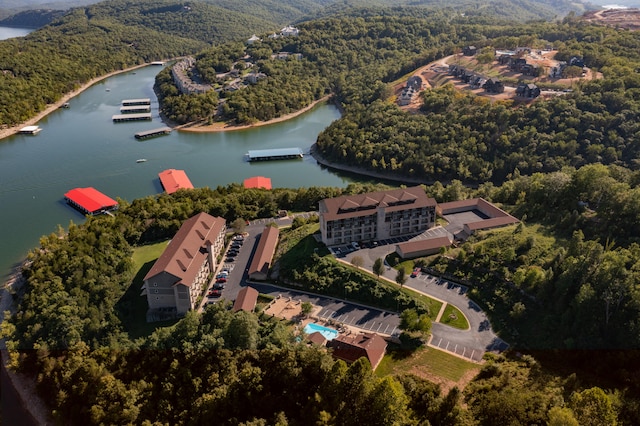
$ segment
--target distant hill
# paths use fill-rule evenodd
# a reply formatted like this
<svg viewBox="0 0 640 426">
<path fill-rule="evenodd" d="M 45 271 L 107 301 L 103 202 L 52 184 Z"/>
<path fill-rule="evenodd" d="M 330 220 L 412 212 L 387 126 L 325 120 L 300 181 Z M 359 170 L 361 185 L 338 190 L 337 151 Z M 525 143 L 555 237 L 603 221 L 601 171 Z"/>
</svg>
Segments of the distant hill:
<svg viewBox="0 0 640 426">
<path fill-rule="evenodd" d="M 0 21 L 0 26 L 4 26 L 26 28 L 39 28 L 48 24 L 54 20 L 63 16 L 65 12 L 63 10 L 41 9 L 33 9 L 21 12 L 20 12 Z"/>
</svg>

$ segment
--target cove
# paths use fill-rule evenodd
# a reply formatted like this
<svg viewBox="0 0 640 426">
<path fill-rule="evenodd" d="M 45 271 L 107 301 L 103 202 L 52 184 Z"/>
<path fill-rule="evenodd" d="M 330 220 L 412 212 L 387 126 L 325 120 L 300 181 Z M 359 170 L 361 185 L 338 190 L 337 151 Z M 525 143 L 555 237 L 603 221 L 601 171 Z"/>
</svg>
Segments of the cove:
<svg viewBox="0 0 640 426">
<path fill-rule="evenodd" d="M 92 186 L 114 199 L 118 197 L 128 201 L 162 192 L 157 173 L 169 168 L 184 169 L 195 187 L 215 187 L 241 181 L 252 176 L 271 177 L 273 187 L 347 186 L 355 177 L 331 171 L 319 166 L 309 154 L 301 160 L 248 163 L 244 157 L 248 150 L 299 147 L 307 154 L 321 131 L 340 116 L 338 109 L 331 104 L 321 104 L 301 115 L 280 123 L 231 132 L 197 133 L 174 131 L 169 135 L 142 141 L 135 139 L 134 133 L 163 126 L 158 113 L 158 102 L 153 90 L 155 75 L 161 70 L 161 66 L 148 66 L 134 71 L 122 73 L 97 83 L 71 100 L 69 109 L 58 109 L 37 123 L 43 130 L 36 136 L 16 135 L 0 140 L 0 222 L 2 229 L 2 243 L 0 247 L 0 268 L 4 280 L 13 267 L 24 258 L 28 250 L 37 246 L 40 236 L 54 232 L 58 224 L 67 229 L 70 222 L 82 223 L 85 217 L 63 201 L 64 193 L 76 187 Z M 150 98 L 153 121 L 113 123 L 111 117 L 119 112 L 122 99 Z M 148 161 L 141 163 L 135 162 L 142 157 Z"/>
</svg>

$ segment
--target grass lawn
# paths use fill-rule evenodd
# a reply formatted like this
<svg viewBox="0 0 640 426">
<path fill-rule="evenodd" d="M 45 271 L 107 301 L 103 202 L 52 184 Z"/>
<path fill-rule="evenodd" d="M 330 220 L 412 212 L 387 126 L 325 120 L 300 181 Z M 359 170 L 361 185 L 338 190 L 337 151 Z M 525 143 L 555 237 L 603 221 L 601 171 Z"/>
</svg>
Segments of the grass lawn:
<svg viewBox="0 0 640 426">
<path fill-rule="evenodd" d="M 136 274 L 130 286 L 125 293 L 117 303 L 116 308 L 117 312 L 127 331 L 131 339 L 135 339 L 139 337 L 147 336 L 153 332 L 156 328 L 170 326 L 176 323 L 177 320 L 149 323 L 146 322 L 146 314 L 148 307 L 147 298 L 140 295 L 144 277 L 167 246 L 168 241 L 157 243 L 135 248 L 132 257 Z"/>
<path fill-rule="evenodd" d="M 376 375 L 380 377 L 391 375 L 409 373 L 438 382 L 446 382 L 450 385 L 454 385 L 469 379 L 477 374 L 480 368 L 479 365 L 430 347 L 424 347 L 414 351 L 401 350 L 392 348 L 385 356 L 376 370 Z"/>
<path fill-rule="evenodd" d="M 439 322 L 462 330 L 468 330 L 470 326 L 466 318 L 458 308 L 448 303 L 444 311 L 443 315 Z"/>
</svg>

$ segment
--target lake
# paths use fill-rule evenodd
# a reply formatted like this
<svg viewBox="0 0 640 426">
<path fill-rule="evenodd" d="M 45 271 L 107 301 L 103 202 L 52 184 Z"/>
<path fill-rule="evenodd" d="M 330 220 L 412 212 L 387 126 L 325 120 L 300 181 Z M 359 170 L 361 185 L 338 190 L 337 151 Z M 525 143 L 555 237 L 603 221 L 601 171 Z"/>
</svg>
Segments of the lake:
<svg viewBox="0 0 640 426">
<path fill-rule="evenodd" d="M 341 115 L 334 105 L 320 104 L 310 111 L 288 121 L 251 129 L 216 133 L 194 133 L 174 131 L 169 135 L 142 141 L 133 138 L 136 132 L 164 126 L 158 115 L 158 103 L 152 87 L 160 66 L 149 66 L 135 71 L 123 73 L 99 82 L 70 101 L 70 108 L 58 110 L 36 123 L 43 129 L 37 136 L 17 135 L 0 140 L 0 221 L 2 228 L 2 243 L 0 247 L 0 269 L 4 279 L 11 267 L 24 258 L 28 250 L 38 245 L 39 236 L 54 232 L 58 224 L 67 228 L 70 222 L 82 223 L 85 217 L 64 202 L 64 193 L 76 187 L 92 186 L 114 199 L 120 197 L 128 201 L 162 192 L 157 173 L 169 168 L 184 169 L 195 187 L 215 187 L 241 181 L 252 176 L 271 177 L 273 187 L 345 186 L 354 179 L 319 167 L 313 158 L 307 155 L 302 160 L 272 161 L 253 163 L 246 162 L 244 156 L 251 149 L 298 147 L 307 153 L 321 131 Z M 151 98 L 153 121 L 113 123 L 111 117 L 119 112 L 122 99 Z M 142 163 L 135 162 L 142 157 L 148 160 Z"/>
<path fill-rule="evenodd" d="M 21 37 L 26 35 L 35 30 L 33 29 L 8 27 L 0 26 L 0 40 L 3 40 L 16 37 Z"/>
</svg>

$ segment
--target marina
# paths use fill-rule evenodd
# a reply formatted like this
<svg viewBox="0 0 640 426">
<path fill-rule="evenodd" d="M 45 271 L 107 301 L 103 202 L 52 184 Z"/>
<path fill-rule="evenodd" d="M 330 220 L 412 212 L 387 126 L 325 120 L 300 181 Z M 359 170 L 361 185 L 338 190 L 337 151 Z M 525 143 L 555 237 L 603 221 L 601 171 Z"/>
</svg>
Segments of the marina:
<svg viewBox="0 0 640 426">
<path fill-rule="evenodd" d="M 246 155 L 247 161 L 251 162 L 262 161 L 276 160 L 295 159 L 303 159 L 303 151 L 299 148 L 281 148 L 279 149 L 255 150 L 249 150 Z"/>
<path fill-rule="evenodd" d="M 151 113 L 134 113 L 130 114 L 123 114 L 113 115 L 112 118 L 113 122 L 117 122 L 136 121 L 152 120 L 152 116 Z"/>
<path fill-rule="evenodd" d="M 135 133 L 134 137 L 137 139 L 141 140 L 164 135 L 168 135 L 171 133 L 172 129 L 169 127 L 160 127 L 162 128 L 150 129 L 152 130 L 143 131 Z"/>
<path fill-rule="evenodd" d="M 163 189 L 158 178 L 158 172 L 171 168 L 186 170 L 194 187 L 215 187 L 242 183 L 245 178 L 258 175 L 270 177 L 273 187 L 345 186 L 355 178 L 322 167 L 311 157 L 305 155 L 304 160 L 248 163 L 244 157 L 248 150 L 298 146 L 306 152 L 322 130 L 341 115 L 332 104 L 322 104 L 297 117 L 271 125 L 230 132 L 206 133 L 173 131 L 156 139 L 133 143 L 135 133 L 163 126 L 153 111 L 153 121 L 131 121 L 115 124 L 109 120 L 112 114 L 118 114 L 122 99 L 150 98 L 154 112 L 157 100 L 153 91 L 155 76 L 162 68 L 149 66 L 136 69 L 136 75 L 129 72 L 113 76 L 92 86 L 70 100 L 72 107 L 68 109 L 57 109 L 36 123 L 43 130 L 36 136 L 18 134 L 3 139 L 0 144 L 0 205 L 12 207 L 0 210 L 0 221 L 5 224 L 2 231 L 3 243 L 0 247 L 0 267 L 5 274 L 33 248 L 37 247 L 40 237 L 56 230 L 59 223 L 66 228 L 70 222 L 83 223 L 84 215 L 67 204 L 63 197 L 64 193 L 75 187 L 93 187 L 115 199 L 131 200 L 162 193 Z M 148 159 L 138 164 L 136 159 Z"/>
</svg>

